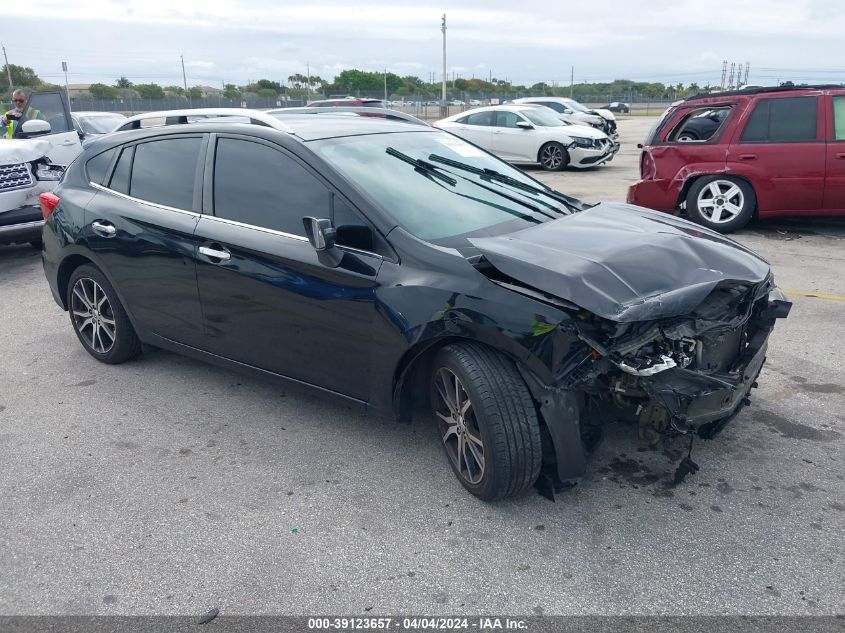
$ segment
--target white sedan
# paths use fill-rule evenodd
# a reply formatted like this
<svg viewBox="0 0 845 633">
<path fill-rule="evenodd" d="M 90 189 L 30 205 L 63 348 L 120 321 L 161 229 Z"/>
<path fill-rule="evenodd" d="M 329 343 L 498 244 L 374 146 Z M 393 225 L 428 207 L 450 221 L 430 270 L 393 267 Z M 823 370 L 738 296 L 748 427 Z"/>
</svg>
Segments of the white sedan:
<svg viewBox="0 0 845 633">
<path fill-rule="evenodd" d="M 506 105 L 478 108 L 436 121 L 433 125 L 471 142 L 507 161 L 517 164 L 539 164 L 544 170 L 560 170 L 570 166 L 578 168 L 596 167 L 612 159 L 619 146 L 600 130 L 587 126 L 564 124 L 552 111 L 545 107 L 518 105 Z"/>
</svg>

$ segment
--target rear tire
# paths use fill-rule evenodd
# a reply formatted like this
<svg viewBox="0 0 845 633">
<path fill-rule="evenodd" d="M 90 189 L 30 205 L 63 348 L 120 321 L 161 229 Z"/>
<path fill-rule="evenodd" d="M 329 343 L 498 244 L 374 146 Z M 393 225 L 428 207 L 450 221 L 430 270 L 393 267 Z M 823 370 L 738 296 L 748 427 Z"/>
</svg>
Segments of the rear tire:
<svg viewBox="0 0 845 633">
<path fill-rule="evenodd" d="M 492 349 L 472 343 L 450 345 L 439 351 L 433 362 L 430 383 L 430 400 L 439 428 L 444 450 L 454 473 L 469 492 L 485 501 L 491 501 L 519 494 L 532 485 L 539 475 L 542 457 L 539 421 L 532 397 L 513 362 Z"/>
<path fill-rule="evenodd" d="M 119 364 L 138 356 L 141 351 L 141 343 L 113 287 L 103 273 L 93 265 L 86 264 L 79 267 L 72 273 L 67 288 L 67 305 L 73 329 L 86 351 L 99 361 L 110 364 Z"/>
<path fill-rule="evenodd" d="M 542 146 L 538 154 L 538 161 L 543 169 L 547 171 L 559 171 L 565 169 L 568 165 L 570 161 L 570 157 L 567 150 L 562 144 L 555 142 L 549 142 Z"/>
<path fill-rule="evenodd" d="M 741 179 L 719 175 L 700 178 L 689 189 L 686 199 L 686 208 L 689 219 L 706 227 L 721 233 L 728 233 L 742 228 L 751 220 L 756 208 L 756 195 L 750 184 Z"/>
</svg>

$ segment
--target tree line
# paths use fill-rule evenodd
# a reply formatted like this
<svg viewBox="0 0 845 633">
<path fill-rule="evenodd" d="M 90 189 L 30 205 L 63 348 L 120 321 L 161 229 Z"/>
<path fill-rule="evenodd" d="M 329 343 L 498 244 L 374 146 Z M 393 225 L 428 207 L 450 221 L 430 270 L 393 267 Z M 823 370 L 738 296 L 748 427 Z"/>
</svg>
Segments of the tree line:
<svg viewBox="0 0 845 633">
<path fill-rule="evenodd" d="M 441 82 L 429 83 L 416 76 L 348 69 L 341 72 L 329 82 L 316 75 L 292 74 L 285 83 L 269 79 L 261 79 L 242 85 L 228 83 L 222 86 L 220 95 L 228 99 L 238 99 L 253 96 L 272 98 L 285 95 L 295 98 L 344 95 L 362 95 L 379 96 L 386 93 L 392 98 L 439 95 L 441 91 Z M 572 86 L 541 82 L 530 85 L 513 84 L 505 79 L 457 78 L 447 82 L 447 92 L 451 98 L 462 94 L 489 95 L 522 93 L 537 96 L 572 96 L 576 99 L 604 97 L 619 100 L 649 99 L 658 100 L 680 98 L 715 89 L 709 85 L 688 84 L 665 84 L 658 82 L 640 82 L 623 79 L 600 83 L 576 83 Z M 199 99 L 206 96 L 201 86 L 185 87 L 176 85 L 161 86 L 155 83 L 134 83 L 122 75 L 113 84 L 93 83 L 87 88 L 91 98 L 99 100 L 110 100 L 123 98 L 162 99 L 169 97 Z M 12 88 L 21 87 L 40 90 L 63 89 L 58 85 L 42 81 L 31 68 L 10 64 L 8 68 L 12 77 Z M 5 84 L 8 80 L 7 67 L 3 66 L 0 81 Z M 8 98 L 11 91 L 10 86 L 4 86 L 4 97 Z"/>
</svg>

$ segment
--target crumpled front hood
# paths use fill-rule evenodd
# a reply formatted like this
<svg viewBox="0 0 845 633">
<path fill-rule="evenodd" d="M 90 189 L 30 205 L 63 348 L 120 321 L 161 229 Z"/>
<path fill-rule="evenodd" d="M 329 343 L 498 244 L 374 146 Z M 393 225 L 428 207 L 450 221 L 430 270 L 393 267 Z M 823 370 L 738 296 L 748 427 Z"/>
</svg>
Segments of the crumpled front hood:
<svg viewBox="0 0 845 633">
<path fill-rule="evenodd" d="M 0 165 L 16 164 L 33 161 L 43 157 L 50 151 L 52 145 L 49 141 L 41 139 L 8 139 L 4 140 L 0 140 Z"/>
<path fill-rule="evenodd" d="M 616 119 L 614 113 L 609 110 L 605 109 L 591 109 L 590 112 L 597 114 L 603 118 L 609 121 L 615 121 Z"/>
<path fill-rule="evenodd" d="M 627 204 L 603 203 L 587 210 L 510 234 L 469 240 L 496 269 L 521 283 L 573 303 L 602 317 L 618 322 L 643 321 L 676 316 L 688 313 L 701 303 L 718 284 L 729 281 L 760 283 L 770 275 L 770 267 L 766 261 L 741 245 L 715 232 L 676 217 Z"/>
<path fill-rule="evenodd" d="M 607 138 L 606 134 L 600 130 L 586 125 L 572 124 L 563 126 L 559 129 L 569 136 L 574 136 L 587 138 L 595 140 Z"/>
</svg>

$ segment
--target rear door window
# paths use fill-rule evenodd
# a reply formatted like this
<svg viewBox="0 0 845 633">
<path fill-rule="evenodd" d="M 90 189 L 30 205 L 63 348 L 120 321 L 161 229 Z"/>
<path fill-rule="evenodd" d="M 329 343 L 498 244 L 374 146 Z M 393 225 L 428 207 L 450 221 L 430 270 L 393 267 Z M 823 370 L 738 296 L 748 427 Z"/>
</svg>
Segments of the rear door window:
<svg viewBox="0 0 845 633">
<path fill-rule="evenodd" d="M 135 147 L 131 146 L 123 149 L 111 177 L 108 187 L 113 190 L 128 195 L 132 164 Z"/>
<path fill-rule="evenodd" d="M 270 229 L 298 236 L 305 236 L 303 217 L 329 218 L 331 211 L 329 190 L 314 176 L 294 159 L 280 150 L 260 143 L 238 139 L 220 138 L 217 143 L 215 159 L 213 191 L 214 214 L 218 217 L 258 227 Z"/>
<path fill-rule="evenodd" d="M 163 139 L 142 143 L 135 146 L 135 154 L 132 168 L 129 195 L 147 201 L 179 209 L 192 210 L 197 168 L 202 140 L 200 136 Z"/>
<path fill-rule="evenodd" d="M 817 116 L 818 112 L 817 97 L 788 97 L 780 98 L 759 99 L 742 134 L 741 143 L 751 143 L 804 142 L 817 140 Z"/>
<path fill-rule="evenodd" d="M 466 124 L 478 126 L 493 126 L 493 121 L 495 113 L 494 111 L 487 111 L 483 112 L 477 113 L 468 116 L 465 120 Z"/>
</svg>

